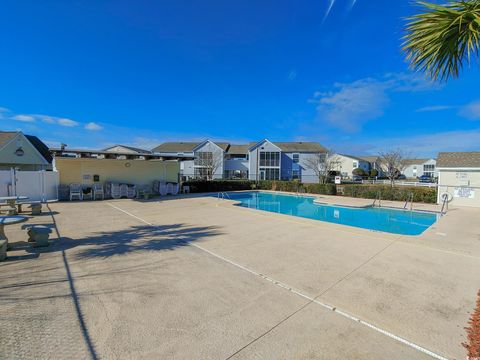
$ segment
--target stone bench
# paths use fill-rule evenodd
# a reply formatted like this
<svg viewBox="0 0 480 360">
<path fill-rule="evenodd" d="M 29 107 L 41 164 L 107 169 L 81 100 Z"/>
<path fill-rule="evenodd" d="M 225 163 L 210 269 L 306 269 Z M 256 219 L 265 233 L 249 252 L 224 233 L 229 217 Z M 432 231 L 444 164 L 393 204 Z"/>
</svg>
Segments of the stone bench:
<svg viewBox="0 0 480 360">
<path fill-rule="evenodd" d="M 29 237 L 28 241 L 31 242 L 35 242 L 34 247 L 45 247 L 49 246 L 49 242 L 48 241 L 50 233 L 52 232 L 51 229 L 45 226 L 41 225 L 33 225 L 28 228 L 28 232 Z"/>
<path fill-rule="evenodd" d="M 8 215 L 15 215 L 17 214 L 17 210 L 13 205 L 13 207 L 9 204 L 2 204 L 4 203 L 0 204 L 0 212 L 5 213 Z"/>
<path fill-rule="evenodd" d="M 7 255 L 7 248 L 8 244 L 7 240 L 0 240 L 0 261 L 4 261 L 6 259 Z"/>
</svg>

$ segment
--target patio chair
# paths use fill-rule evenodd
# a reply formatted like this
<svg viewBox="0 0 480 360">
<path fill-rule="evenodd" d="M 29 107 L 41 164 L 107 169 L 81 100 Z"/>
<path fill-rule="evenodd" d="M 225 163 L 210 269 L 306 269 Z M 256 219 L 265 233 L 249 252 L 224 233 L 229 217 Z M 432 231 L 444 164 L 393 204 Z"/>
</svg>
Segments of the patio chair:
<svg viewBox="0 0 480 360">
<path fill-rule="evenodd" d="M 132 199 L 136 197 L 136 187 L 135 185 L 129 186 L 127 184 L 127 198 Z"/>
<path fill-rule="evenodd" d="M 159 192 L 161 196 L 165 196 L 167 193 L 167 185 L 164 183 L 160 183 L 159 188 Z"/>
<path fill-rule="evenodd" d="M 96 200 L 100 197 L 103 201 L 104 199 L 104 189 L 102 184 L 98 183 L 94 183 L 93 186 L 93 199 Z"/>
<path fill-rule="evenodd" d="M 157 194 L 159 193 L 160 182 L 158 180 L 154 180 L 152 183 L 152 192 L 153 192 Z"/>
<path fill-rule="evenodd" d="M 76 198 L 79 200 L 83 200 L 83 196 L 82 185 L 78 183 L 72 183 L 69 185 L 70 191 L 70 196 L 69 194 L 70 201 L 73 201 L 74 198 Z"/>
<path fill-rule="evenodd" d="M 114 199 L 119 199 L 121 198 L 121 194 L 120 185 L 116 183 L 111 183 L 111 197 Z"/>
<path fill-rule="evenodd" d="M 128 197 L 128 185 L 126 184 L 120 184 L 120 197 Z"/>
<path fill-rule="evenodd" d="M 179 191 L 179 184 L 177 183 L 172 183 L 171 186 L 172 184 L 172 189 L 171 194 L 174 195 L 178 195 Z"/>
</svg>

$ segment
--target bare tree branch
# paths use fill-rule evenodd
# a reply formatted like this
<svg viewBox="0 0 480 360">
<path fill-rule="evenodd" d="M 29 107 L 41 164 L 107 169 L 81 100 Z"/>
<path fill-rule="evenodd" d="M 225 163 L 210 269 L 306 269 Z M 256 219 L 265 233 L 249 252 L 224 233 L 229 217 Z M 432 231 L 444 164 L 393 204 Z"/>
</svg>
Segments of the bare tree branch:
<svg viewBox="0 0 480 360">
<path fill-rule="evenodd" d="M 326 153 L 316 153 L 311 155 L 305 159 L 304 163 L 307 168 L 313 171 L 318 178 L 320 183 L 324 184 L 328 181 L 330 176 L 331 172 L 336 170 L 340 161 L 339 157 L 332 152 L 334 151 L 329 151 Z"/>
<path fill-rule="evenodd" d="M 389 179 L 391 183 L 391 186 L 393 186 L 395 181 L 401 173 L 405 170 L 406 166 L 406 157 L 404 152 L 400 149 L 396 149 L 394 150 L 390 150 L 383 152 L 379 152 L 380 166 L 383 172 Z"/>
</svg>

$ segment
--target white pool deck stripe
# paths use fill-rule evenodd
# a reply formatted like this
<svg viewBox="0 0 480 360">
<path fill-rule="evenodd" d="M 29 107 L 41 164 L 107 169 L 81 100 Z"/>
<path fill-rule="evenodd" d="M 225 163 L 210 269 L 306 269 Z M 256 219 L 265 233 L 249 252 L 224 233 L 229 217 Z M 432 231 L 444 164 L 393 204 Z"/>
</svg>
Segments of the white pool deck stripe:
<svg viewBox="0 0 480 360">
<path fill-rule="evenodd" d="M 346 312 L 341 310 L 334 306 L 322 302 L 313 297 L 312 297 L 301 292 L 288 285 L 274 279 L 266 275 L 259 273 L 233 261 L 226 258 L 190 241 L 188 244 L 219 259 L 245 271 L 251 274 L 261 278 L 300 297 L 317 304 L 324 308 L 355 322 L 365 326 L 388 337 L 406 345 L 414 349 L 430 356 L 433 358 L 441 360 L 448 360 L 448 358 L 434 352 L 383 329 L 372 324 Z M 128 215 L 152 227 L 159 227 L 133 214 L 110 203 L 106 203 L 111 207 Z"/>
</svg>

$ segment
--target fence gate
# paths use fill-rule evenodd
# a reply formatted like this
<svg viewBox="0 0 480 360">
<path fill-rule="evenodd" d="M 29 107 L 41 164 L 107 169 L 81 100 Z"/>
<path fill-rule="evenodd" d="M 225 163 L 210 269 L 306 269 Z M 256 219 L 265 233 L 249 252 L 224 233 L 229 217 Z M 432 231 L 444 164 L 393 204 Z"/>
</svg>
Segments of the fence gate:
<svg viewBox="0 0 480 360">
<path fill-rule="evenodd" d="M 38 201 L 49 201 L 58 200 L 58 195 L 59 175 L 57 171 L 16 171 L 12 170 L 4 170 L 0 171 L 0 196 L 27 196 L 29 200 Z"/>
</svg>

